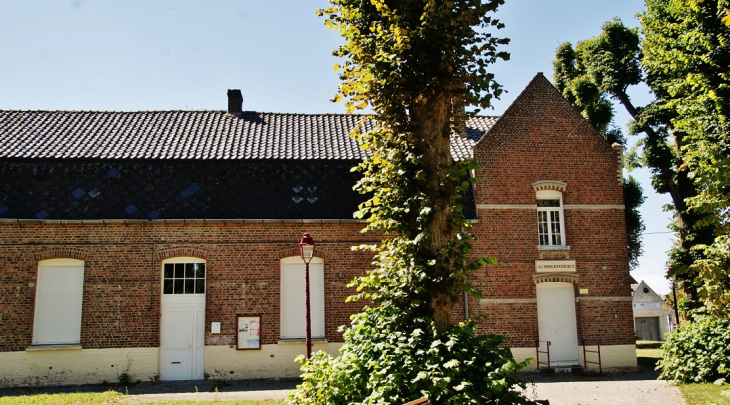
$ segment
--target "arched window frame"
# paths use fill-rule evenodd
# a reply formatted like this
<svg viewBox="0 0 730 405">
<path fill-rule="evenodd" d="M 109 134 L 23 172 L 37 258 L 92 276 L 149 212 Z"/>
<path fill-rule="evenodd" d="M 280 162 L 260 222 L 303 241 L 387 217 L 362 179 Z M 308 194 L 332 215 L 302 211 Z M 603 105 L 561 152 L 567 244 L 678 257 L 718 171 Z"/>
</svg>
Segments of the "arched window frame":
<svg viewBox="0 0 730 405">
<path fill-rule="evenodd" d="M 167 258 L 162 261 L 162 281 L 161 286 L 163 295 L 204 295 L 207 287 L 207 261 L 201 258 L 184 256 Z M 187 269 L 183 269 L 183 277 L 176 277 L 174 265 L 187 265 L 190 264 L 203 264 L 202 274 L 202 278 L 195 274 L 194 277 L 187 277 Z M 193 293 L 186 292 L 186 283 L 188 279 L 193 280 Z M 182 281 L 182 293 L 176 293 L 174 283 L 179 280 Z M 169 265 L 173 266 L 173 270 L 172 277 L 166 277 L 169 275 L 166 268 Z M 167 290 L 169 283 L 172 282 L 172 291 Z M 200 289 L 202 280 L 202 292 Z"/>
<path fill-rule="evenodd" d="M 538 234 L 538 241 L 539 247 L 544 249 L 557 248 L 566 248 L 567 246 L 564 218 L 564 208 L 562 192 L 557 190 L 536 190 L 537 204 Z"/>
</svg>

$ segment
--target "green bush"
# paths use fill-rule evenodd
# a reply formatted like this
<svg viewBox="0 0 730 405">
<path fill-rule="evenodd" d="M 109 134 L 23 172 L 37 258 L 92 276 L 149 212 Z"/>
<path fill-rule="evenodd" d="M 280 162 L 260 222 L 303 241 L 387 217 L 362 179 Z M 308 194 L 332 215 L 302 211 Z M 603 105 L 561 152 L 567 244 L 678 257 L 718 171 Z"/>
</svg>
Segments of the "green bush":
<svg viewBox="0 0 730 405">
<path fill-rule="evenodd" d="M 514 360 L 509 349 L 503 345 L 506 338 L 494 335 L 477 335 L 475 322 L 466 322 L 439 333 L 431 320 L 423 317 L 406 316 L 391 306 L 379 306 L 354 316 L 352 326 L 345 330 L 345 345 L 341 348 L 339 357 L 333 357 L 323 352 L 317 352 L 309 362 L 301 356 L 298 360 L 303 364 L 303 383 L 289 396 L 290 404 L 402 404 L 426 396 L 435 404 L 529 404 L 536 403 L 524 397 L 521 390 L 526 385 L 514 374 L 530 361 L 518 363 Z"/>
<path fill-rule="evenodd" d="M 683 324 L 673 333 L 669 334 L 663 348 L 662 358 L 659 360 L 657 368 L 661 370 L 660 378 L 685 382 L 713 382 L 722 378 L 730 381 L 730 319 L 723 319 L 706 315 L 697 315 L 693 322 Z"/>
</svg>

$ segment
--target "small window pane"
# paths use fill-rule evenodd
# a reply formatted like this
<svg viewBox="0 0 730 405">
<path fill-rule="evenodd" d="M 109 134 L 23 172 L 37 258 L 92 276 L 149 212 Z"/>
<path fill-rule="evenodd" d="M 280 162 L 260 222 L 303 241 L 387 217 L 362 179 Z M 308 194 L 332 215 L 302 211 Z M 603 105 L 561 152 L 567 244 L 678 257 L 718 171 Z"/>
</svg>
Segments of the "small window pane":
<svg viewBox="0 0 730 405">
<path fill-rule="evenodd" d="M 163 267 L 163 294 L 205 294 L 205 263 L 165 263 Z"/>
<path fill-rule="evenodd" d="M 558 234 L 554 234 L 553 237 L 553 245 L 560 246 L 558 245 L 562 245 L 562 243 L 561 236 Z"/>
<path fill-rule="evenodd" d="M 176 279 L 179 278 L 184 278 L 184 267 L 185 265 L 181 263 L 177 263 L 176 265 L 175 263 L 175 272 L 174 276 Z"/>
<path fill-rule="evenodd" d="M 195 277 L 198 278 L 205 278 L 205 264 L 194 264 L 195 268 Z"/>
<path fill-rule="evenodd" d="M 164 294 L 172 294 L 173 292 L 173 280 L 171 279 L 165 279 L 164 282 L 164 286 L 163 290 Z"/>
<path fill-rule="evenodd" d="M 537 206 L 540 207 L 560 207 L 560 200 L 558 199 L 540 199 L 538 200 L 537 201 Z"/>
<path fill-rule="evenodd" d="M 170 263 L 168 263 L 164 265 L 164 278 L 173 278 L 174 270 L 174 265 Z"/>
</svg>

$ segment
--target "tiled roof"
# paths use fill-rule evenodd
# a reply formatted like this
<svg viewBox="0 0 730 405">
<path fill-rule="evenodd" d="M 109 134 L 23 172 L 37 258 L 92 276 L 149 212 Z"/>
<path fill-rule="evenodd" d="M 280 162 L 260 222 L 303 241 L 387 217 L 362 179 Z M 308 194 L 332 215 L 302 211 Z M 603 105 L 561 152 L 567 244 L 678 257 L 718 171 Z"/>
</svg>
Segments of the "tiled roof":
<svg viewBox="0 0 730 405">
<path fill-rule="evenodd" d="M 130 112 L 80 111 L 26 111 L 0 110 L 0 158 L 81 158 L 104 159 L 213 159 L 217 160 L 262 159 L 304 160 L 308 159 L 339 160 L 361 160 L 366 154 L 348 134 L 363 119 L 363 115 L 329 114 L 294 114 L 245 112 L 239 117 L 228 114 L 224 111 L 152 111 Z M 467 137 L 452 136 L 452 156 L 457 160 L 468 158 L 474 145 L 494 123 L 498 117 L 482 116 L 471 118 L 467 124 Z"/>
</svg>

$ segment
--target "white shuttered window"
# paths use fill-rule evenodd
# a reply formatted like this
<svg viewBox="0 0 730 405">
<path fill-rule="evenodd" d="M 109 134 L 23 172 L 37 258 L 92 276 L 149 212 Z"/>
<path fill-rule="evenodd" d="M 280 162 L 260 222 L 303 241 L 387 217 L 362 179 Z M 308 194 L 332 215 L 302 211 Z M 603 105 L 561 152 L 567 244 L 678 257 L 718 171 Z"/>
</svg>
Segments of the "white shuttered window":
<svg viewBox="0 0 730 405">
<path fill-rule="evenodd" d="M 296 339 L 305 338 L 306 334 L 305 289 L 305 266 L 303 260 L 299 257 L 290 257 L 281 260 L 281 319 L 280 330 L 282 339 Z M 310 298 L 311 334 L 312 338 L 325 338 L 324 305 L 324 260 L 314 257 L 310 264 Z"/>
<path fill-rule="evenodd" d="M 80 340 L 84 271 L 84 262 L 80 260 L 68 259 L 53 259 L 39 262 L 36 290 L 34 323 L 32 345 L 80 344 Z"/>
</svg>

